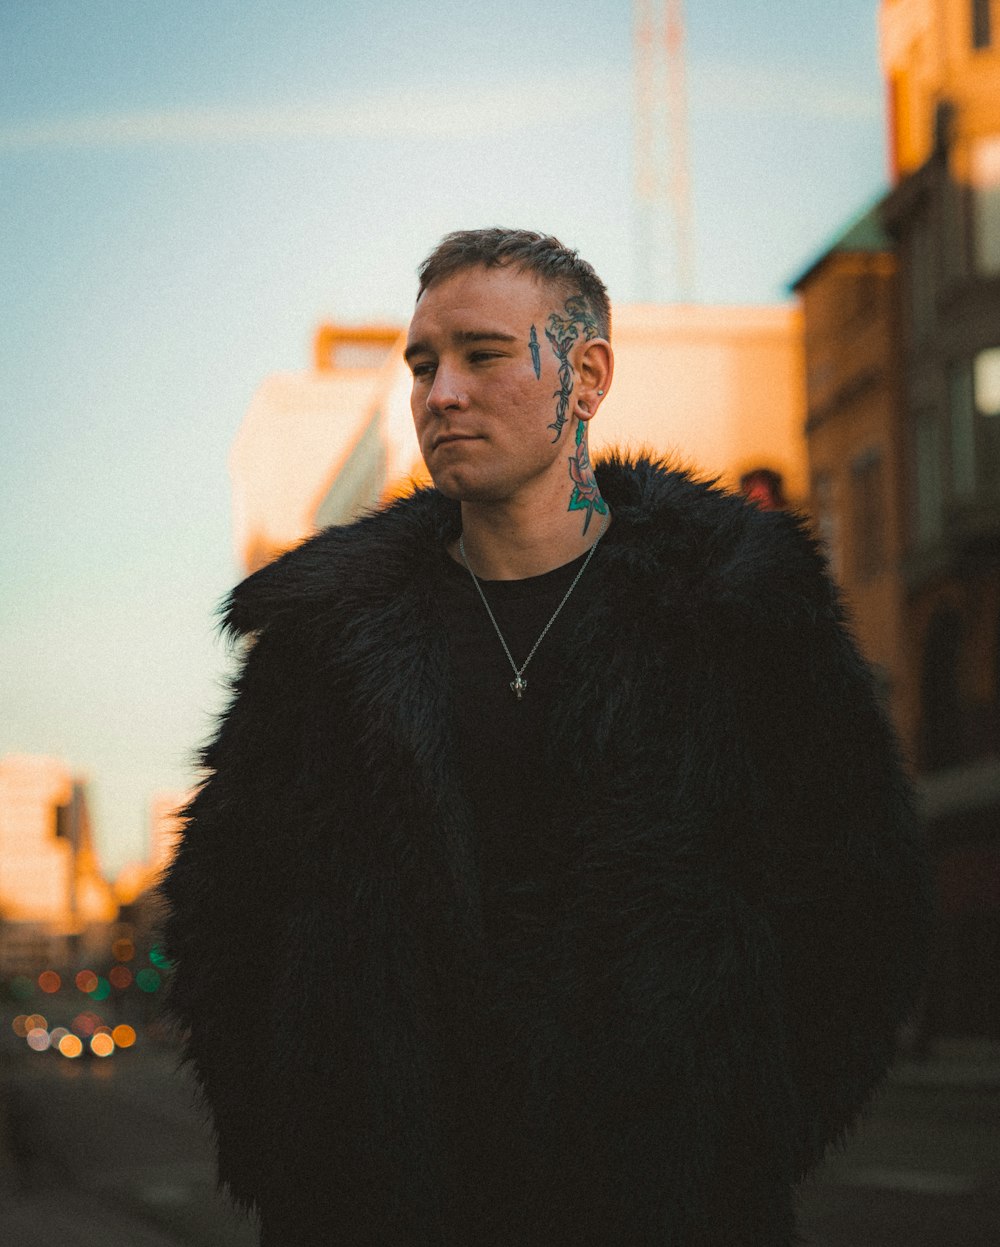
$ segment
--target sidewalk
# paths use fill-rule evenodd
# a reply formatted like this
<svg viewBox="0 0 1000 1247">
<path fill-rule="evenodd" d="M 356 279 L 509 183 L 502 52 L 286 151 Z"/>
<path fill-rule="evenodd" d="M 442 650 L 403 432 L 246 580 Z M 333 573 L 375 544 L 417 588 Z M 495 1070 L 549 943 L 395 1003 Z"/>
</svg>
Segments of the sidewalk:
<svg viewBox="0 0 1000 1247">
<path fill-rule="evenodd" d="M 0 1243 L 28 1242 L 73 1247 L 251 1247 L 257 1239 L 251 1226 L 233 1213 L 215 1191 L 211 1141 L 173 1068 L 173 1053 L 153 1051 L 139 1061 L 66 1078 L 58 1065 L 0 1054 Z M 809 1247 L 990 1247 L 1000 1243 L 1000 1060 L 996 1051 L 982 1045 L 937 1045 L 931 1060 L 900 1062 L 847 1146 L 832 1155 L 800 1192 L 801 1242 Z"/>
</svg>

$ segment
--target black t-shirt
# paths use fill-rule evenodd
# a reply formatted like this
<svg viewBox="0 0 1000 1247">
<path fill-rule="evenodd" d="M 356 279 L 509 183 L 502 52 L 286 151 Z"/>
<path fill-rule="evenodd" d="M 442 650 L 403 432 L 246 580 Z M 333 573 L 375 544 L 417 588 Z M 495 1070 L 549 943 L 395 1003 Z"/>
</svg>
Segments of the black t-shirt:
<svg viewBox="0 0 1000 1247">
<path fill-rule="evenodd" d="M 509 686 L 516 677 L 468 570 L 442 551 L 446 565 L 442 610 L 450 649 L 455 697 L 457 762 L 474 822 L 487 935 L 495 935 L 512 915 L 546 905 L 561 849 L 554 841 L 553 816 L 559 760 L 551 755 L 545 729 L 553 714 L 554 684 L 561 670 L 562 650 L 575 615 L 582 609 L 600 574 L 600 554 L 598 550 L 523 674 L 528 686 L 520 701 Z M 479 581 L 514 659 L 520 668 L 584 562 L 586 554 L 543 575 L 512 581 Z"/>
</svg>

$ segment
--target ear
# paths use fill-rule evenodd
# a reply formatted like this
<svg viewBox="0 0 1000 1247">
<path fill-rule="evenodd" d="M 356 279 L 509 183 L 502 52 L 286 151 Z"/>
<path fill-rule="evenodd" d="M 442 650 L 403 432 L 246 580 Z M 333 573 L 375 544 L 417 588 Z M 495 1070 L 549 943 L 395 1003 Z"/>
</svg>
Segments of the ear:
<svg viewBox="0 0 1000 1247">
<path fill-rule="evenodd" d="M 574 403 L 573 414 L 579 419 L 585 421 L 592 419 L 610 388 L 613 376 L 614 360 L 612 348 L 606 339 L 598 338 L 579 343 L 580 351 L 576 367 L 578 380 L 574 390 Z"/>
</svg>

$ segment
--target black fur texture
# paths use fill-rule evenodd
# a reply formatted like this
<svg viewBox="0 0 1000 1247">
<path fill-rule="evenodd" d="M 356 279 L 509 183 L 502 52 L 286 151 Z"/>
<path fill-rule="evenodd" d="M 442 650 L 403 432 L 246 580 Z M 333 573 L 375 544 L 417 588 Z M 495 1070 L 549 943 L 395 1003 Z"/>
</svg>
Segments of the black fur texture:
<svg viewBox="0 0 1000 1247">
<path fill-rule="evenodd" d="M 576 613 L 549 736 L 563 826 L 538 830 L 560 846 L 547 905 L 512 923 L 497 950 L 483 943 L 471 827 L 453 761 L 447 645 L 436 610 L 439 547 L 458 531 L 458 506 L 427 489 L 346 527 L 329 529 L 245 580 L 229 598 L 226 624 L 248 649 L 230 707 L 204 757 L 208 777 L 188 809 L 185 837 L 163 884 L 168 950 L 176 965 L 171 999 L 217 1131 L 220 1179 L 238 1203 L 262 1214 L 266 1247 L 611 1247 L 786 1247 L 794 1241 L 794 1185 L 850 1127 L 882 1078 L 922 976 L 927 906 L 924 860 L 895 746 L 815 546 L 792 515 L 762 512 L 660 463 L 611 456 L 595 469 L 614 518 L 587 606 Z"/>
</svg>

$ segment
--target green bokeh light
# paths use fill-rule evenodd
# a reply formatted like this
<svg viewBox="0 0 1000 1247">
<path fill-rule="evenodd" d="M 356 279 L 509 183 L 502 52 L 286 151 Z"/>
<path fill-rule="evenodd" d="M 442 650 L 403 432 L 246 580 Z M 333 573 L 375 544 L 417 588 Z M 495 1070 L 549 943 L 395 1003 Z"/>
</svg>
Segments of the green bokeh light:
<svg viewBox="0 0 1000 1247">
<path fill-rule="evenodd" d="M 97 986 L 87 994 L 91 997 L 89 998 L 99 1001 L 103 1001 L 109 996 L 111 989 L 109 981 L 103 977 L 98 977 Z"/>
<path fill-rule="evenodd" d="M 169 970 L 171 964 L 163 948 L 159 945 L 154 945 L 149 952 L 149 960 L 155 966 L 163 970 Z"/>
<path fill-rule="evenodd" d="M 160 975 L 156 970 L 149 968 L 145 968 L 137 972 L 135 979 L 136 984 L 143 992 L 150 993 L 154 993 L 159 989 L 161 982 Z"/>
<path fill-rule="evenodd" d="M 12 978 L 9 983 L 9 991 L 12 997 L 18 1000 L 25 1000 L 32 996 L 34 991 L 34 984 L 32 980 L 25 976 L 20 975 Z"/>
</svg>

